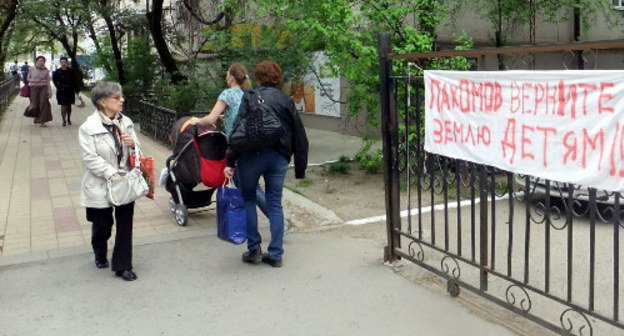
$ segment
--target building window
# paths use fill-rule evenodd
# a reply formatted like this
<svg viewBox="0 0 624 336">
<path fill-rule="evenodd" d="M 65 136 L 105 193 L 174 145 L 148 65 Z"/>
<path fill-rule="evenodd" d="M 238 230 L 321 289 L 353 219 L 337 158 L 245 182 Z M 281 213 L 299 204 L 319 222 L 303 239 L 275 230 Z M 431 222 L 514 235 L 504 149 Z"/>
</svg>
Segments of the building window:
<svg viewBox="0 0 624 336">
<path fill-rule="evenodd" d="M 614 9 L 619 10 L 624 10 L 624 0 L 612 0 L 612 2 Z"/>
</svg>

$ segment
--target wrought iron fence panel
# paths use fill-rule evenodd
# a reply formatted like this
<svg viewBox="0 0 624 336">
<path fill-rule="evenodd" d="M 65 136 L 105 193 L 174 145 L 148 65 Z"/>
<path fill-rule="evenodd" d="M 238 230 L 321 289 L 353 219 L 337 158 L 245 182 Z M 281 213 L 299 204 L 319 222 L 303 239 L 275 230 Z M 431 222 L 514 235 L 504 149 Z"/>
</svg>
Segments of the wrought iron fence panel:
<svg viewBox="0 0 624 336">
<path fill-rule="evenodd" d="M 147 135 L 156 140 L 170 145 L 169 136 L 173 123 L 180 118 L 187 116 L 195 116 L 200 117 L 206 115 L 206 112 L 193 112 L 181 113 L 174 110 L 153 104 L 143 100 L 139 100 L 129 103 L 129 106 L 136 106 L 134 110 L 138 111 L 141 133 Z"/>
<path fill-rule="evenodd" d="M 12 98 L 19 92 L 20 88 L 20 76 L 14 76 L 5 80 L 0 83 L 0 113 L 4 112 L 8 106 Z"/>
<path fill-rule="evenodd" d="M 624 227 L 624 214 L 621 194 L 518 174 L 483 165 L 424 152 L 424 88 L 422 77 L 394 76 L 389 40 L 380 39 L 382 134 L 384 142 L 386 206 L 388 242 L 385 252 L 385 260 L 406 259 L 446 279 L 448 293 L 458 296 L 462 287 L 556 332 L 566 335 L 624 335 L 624 325 L 621 320 L 624 309 L 620 303 L 622 272 L 620 260 L 624 253 L 620 246 L 620 237 Z"/>
</svg>

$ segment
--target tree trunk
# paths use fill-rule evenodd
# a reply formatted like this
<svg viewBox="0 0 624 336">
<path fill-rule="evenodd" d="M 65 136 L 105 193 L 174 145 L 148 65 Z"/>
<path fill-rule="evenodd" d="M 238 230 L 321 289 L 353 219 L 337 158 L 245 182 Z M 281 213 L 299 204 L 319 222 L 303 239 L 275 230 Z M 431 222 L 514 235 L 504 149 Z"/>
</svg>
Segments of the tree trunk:
<svg viewBox="0 0 624 336">
<path fill-rule="evenodd" d="M 171 82 L 175 84 L 188 78 L 181 74 L 175 60 L 170 51 L 163 35 L 161 23 L 162 18 L 163 0 L 154 0 L 152 3 L 152 10 L 147 15 L 151 35 L 155 46 L 159 55 L 162 64 L 165 70 L 171 77 Z"/>
<path fill-rule="evenodd" d="M 120 84 L 125 84 L 125 72 L 123 64 L 121 51 L 119 46 L 119 42 L 117 38 L 115 28 L 111 17 L 107 13 L 104 17 L 108 30 L 114 55 L 116 67 L 117 68 L 118 78 Z"/>
<path fill-rule="evenodd" d="M 577 5 L 574 9 L 573 13 L 574 19 L 573 17 L 574 25 L 574 41 L 576 42 L 580 41 L 581 29 L 581 14 L 579 6 L 580 6 L 580 0 L 575 1 Z M 583 51 L 577 51 L 576 53 L 577 65 L 577 69 L 584 69 Z"/>
<path fill-rule="evenodd" d="M 4 41 L 7 35 L 7 32 L 16 16 L 16 12 L 18 3 L 18 0 L 9 0 L 5 6 L 5 19 L 0 27 L 0 64 L 4 64 L 6 57 L 4 50 Z"/>
<path fill-rule="evenodd" d="M 497 4 L 498 16 L 497 25 L 495 35 L 495 47 L 499 48 L 503 46 L 503 42 L 502 35 L 503 34 L 502 27 L 503 16 L 502 11 L 502 5 L 501 0 L 498 0 Z M 504 56 L 499 54 L 497 56 L 499 70 L 505 70 Z"/>
</svg>

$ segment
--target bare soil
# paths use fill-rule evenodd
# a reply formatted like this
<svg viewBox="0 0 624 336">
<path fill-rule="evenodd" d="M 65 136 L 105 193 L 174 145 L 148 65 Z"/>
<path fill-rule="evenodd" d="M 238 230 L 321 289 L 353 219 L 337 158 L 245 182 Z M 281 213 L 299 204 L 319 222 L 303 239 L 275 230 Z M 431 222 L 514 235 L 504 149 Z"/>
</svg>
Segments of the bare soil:
<svg viewBox="0 0 624 336">
<path fill-rule="evenodd" d="M 306 173 L 306 179 L 296 180 L 293 174 L 287 174 L 285 185 L 290 190 L 301 195 L 333 211 L 345 221 L 381 215 L 385 215 L 385 207 L 383 173 L 370 174 L 360 169 L 358 162 L 345 162 L 347 168 L 345 172 L 331 172 L 330 164 L 326 165 L 309 167 Z"/>
</svg>

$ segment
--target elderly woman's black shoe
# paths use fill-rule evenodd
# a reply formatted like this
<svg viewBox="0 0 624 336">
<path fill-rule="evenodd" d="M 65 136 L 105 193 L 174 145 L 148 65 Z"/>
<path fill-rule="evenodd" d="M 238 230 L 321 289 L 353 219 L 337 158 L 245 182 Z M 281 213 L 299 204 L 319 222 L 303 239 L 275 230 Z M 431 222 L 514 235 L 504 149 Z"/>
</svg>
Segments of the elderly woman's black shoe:
<svg viewBox="0 0 624 336">
<path fill-rule="evenodd" d="M 137 279 L 137 275 L 132 271 L 130 270 L 126 270 L 128 271 L 116 271 L 115 274 L 116 276 L 120 277 L 124 280 L 129 281 L 133 281 Z"/>
<path fill-rule="evenodd" d="M 96 267 L 100 269 L 107 268 L 109 265 L 108 261 L 105 259 L 103 260 L 95 260 L 95 263 Z"/>
</svg>

